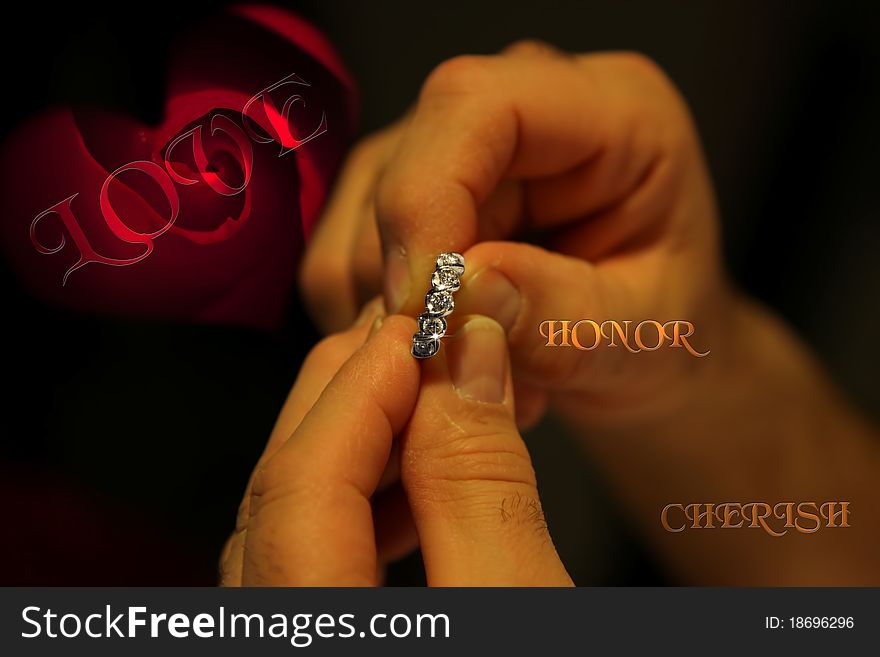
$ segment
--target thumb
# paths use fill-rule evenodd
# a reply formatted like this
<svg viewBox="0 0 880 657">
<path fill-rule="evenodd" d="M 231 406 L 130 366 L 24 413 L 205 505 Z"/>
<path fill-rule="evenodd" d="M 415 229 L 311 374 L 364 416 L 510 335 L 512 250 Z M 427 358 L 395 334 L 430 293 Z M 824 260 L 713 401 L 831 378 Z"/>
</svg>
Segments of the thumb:
<svg viewBox="0 0 880 657">
<path fill-rule="evenodd" d="M 521 382 L 552 391 L 567 392 L 600 391 L 620 387 L 631 371 L 624 362 L 630 355 L 603 320 L 613 319 L 634 320 L 634 309 L 645 306 L 639 299 L 640 287 L 626 285 L 626 277 L 612 277 L 586 261 L 527 244 L 510 242 L 483 242 L 467 251 L 468 274 L 456 299 L 456 307 L 460 312 L 487 315 L 497 320 L 507 333 L 511 358 L 518 386 Z M 588 325 L 569 333 L 567 340 L 579 340 L 577 350 L 547 348 L 550 344 L 559 344 L 560 336 L 550 338 L 540 332 L 548 326 L 547 319 L 576 320 L 595 317 L 595 331 Z M 606 349 L 598 349 L 599 340 L 610 336 L 617 340 Z M 550 330 L 561 332 L 562 322 L 557 320 Z"/>
<path fill-rule="evenodd" d="M 516 428 L 506 339 L 503 329 L 491 319 L 475 316 L 465 323 L 437 356 L 423 362 L 422 381 L 419 397 L 402 444 L 401 477 L 418 531 L 429 585 L 572 585 L 553 545 L 542 512 L 535 476 L 526 446 Z"/>
</svg>

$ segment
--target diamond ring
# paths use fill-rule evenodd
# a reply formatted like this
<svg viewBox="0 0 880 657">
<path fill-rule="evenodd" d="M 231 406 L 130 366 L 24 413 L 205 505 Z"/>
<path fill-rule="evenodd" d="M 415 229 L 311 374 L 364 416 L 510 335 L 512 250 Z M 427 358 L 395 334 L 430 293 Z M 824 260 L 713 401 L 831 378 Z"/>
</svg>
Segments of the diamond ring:
<svg viewBox="0 0 880 657">
<path fill-rule="evenodd" d="M 412 354 L 415 358 L 424 359 L 429 358 L 439 351 L 440 339 L 444 337 L 447 329 L 446 317 L 454 311 L 453 293 L 460 288 L 460 278 L 465 271 L 463 255 L 456 253 L 441 253 L 436 260 L 436 268 L 431 277 L 431 290 L 427 293 L 425 301 L 425 310 L 418 318 L 418 331 L 413 335 Z"/>
</svg>

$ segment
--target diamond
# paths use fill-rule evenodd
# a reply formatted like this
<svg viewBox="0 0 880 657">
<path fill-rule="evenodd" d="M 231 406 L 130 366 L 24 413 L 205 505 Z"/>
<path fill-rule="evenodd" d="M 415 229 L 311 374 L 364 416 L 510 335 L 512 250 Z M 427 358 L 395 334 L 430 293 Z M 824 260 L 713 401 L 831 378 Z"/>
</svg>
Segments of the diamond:
<svg viewBox="0 0 880 657">
<path fill-rule="evenodd" d="M 429 358 L 439 352 L 440 347 L 440 339 L 444 337 L 448 326 L 444 317 L 452 313 L 454 309 L 454 300 L 453 293 L 460 289 L 461 283 L 460 278 L 465 272 L 464 258 L 461 254 L 453 252 L 439 254 L 436 260 L 436 269 L 432 275 L 432 288 L 425 297 L 425 310 L 418 318 L 418 332 L 414 335 L 411 350 L 414 357 L 421 359 Z"/>
<path fill-rule="evenodd" d="M 441 317 L 425 314 L 421 314 L 418 319 L 420 333 L 425 334 L 438 339 L 444 336 L 447 328 L 447 321 Z"/>
<path fill-rule="evenodd" d="M 434 355 L 439 351 L 440 341 L 434 337 L 418 333 L 413 336 L 412 353 L 414 357 L 423 359 L 428 358 Z"/>
<path fill-rule="evenodd" d="M 451 268 L 455 270 L 459 276 L 463 274 L 465 269 L 464 258 L 461 254 L 452 252 L 447 253 L 441 253 L 436 260 L 437 269 L 447 268 Z"/>
<path fill-rule="evenodd" d="M 435 271 L 432 277 L 432 284 L 435 289 L 440 290 L 448 290 L 455 293 L 460 287 L 460 281 L 458 271 L 451 267 L 444 267 Z"/>
<path fill-rule="evenodd" d="M 445 316 L 451 313 L 454 308 L 454 302 L 452 294 L 449 291 L 443 290 L 441 291 L 432 291 L 427 294 L 426 299 L 426 307 L 429 313 L 433 315 Z"/>
</svg>

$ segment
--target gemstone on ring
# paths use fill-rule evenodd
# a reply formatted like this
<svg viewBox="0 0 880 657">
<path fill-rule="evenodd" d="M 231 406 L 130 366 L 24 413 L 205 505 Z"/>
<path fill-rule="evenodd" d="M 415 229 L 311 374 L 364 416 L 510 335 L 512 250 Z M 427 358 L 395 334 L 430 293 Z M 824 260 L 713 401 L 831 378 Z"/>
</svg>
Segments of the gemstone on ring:
<svg viewBox="0 0 880 657">
<path fill-rule="evenodd" d="M 421 333 L 416 333 L 413 337 L 412 352 L 413 356 L 421 359 L 428 358 L 434 355 L 439 351 L 440 343 L 439 339 L 430 335 L 425 335 Z"/>
<path fill-rule="evenodd" d="M 449 267 L 443 267 L 435 271 L 432 276 L 432 284 L 435 290 L 447 290 L 451 292 L 457 291 L 461 285 L 459 275 L 456 269 Z"/>
<path fill-rule="evenodd" d="M 439 339 L 445 335 L 447 328 L 447 322 L 443 317 L 426 314 L 421 314 L 418 319 L 419 329 L 420 333 Z"/>
<path fill-rule="evenodd" d="M 440 350 L 440 339 L 444 337 L 448 326 L 444 317 L 453 312 L 454 308 L 453 292 L 457 291 L 461 285 L 460 277 L 465 273 L 464 258 L 460 253 L 449 252 L 440 254 L 436 260 L 436 268 L 432 275 L 431 288 L 425 298 L 425 311 L 418 316 L 418 332 L 413 335 L 411 353 L 415 358 L 425 359 L 435 355 Z"/>
<path fill-rule="evenodd" d="M 443 316 L 450 314 L 454 308 L 454 300 L 451 292 L 444 290 L 435 291 L 433 290 L 426 295 L 426 307 L 429 314 Z"/>
<path fill-rule="evenodd" d="M 450 252 L 448 253 L 441 253 L 436 260 L 436 265 L 438 269 L 449 268 L 453 269 L 460 277 L 465 271 L 464 257 L 458 253 Z"/>
</svg>

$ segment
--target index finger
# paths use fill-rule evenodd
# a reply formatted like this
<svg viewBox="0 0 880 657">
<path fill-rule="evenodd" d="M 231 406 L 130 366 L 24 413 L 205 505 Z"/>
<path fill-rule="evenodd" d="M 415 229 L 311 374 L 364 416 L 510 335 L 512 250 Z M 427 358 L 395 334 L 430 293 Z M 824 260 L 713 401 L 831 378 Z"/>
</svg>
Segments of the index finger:
<svg viewBox="0 0 880 657">
<path fill-rule="evenodd" d="M 335 375 L 290 438 L 265 461 L 255 476 L 242 558 L 241 582 L 246 585 L 359 585 L 373 583 L 377 558 L 370 498 L 375 491 L 387 462 L 394 435 L 401 431 L 410 415 L 418 394 L 420 369 L 409 351 L 413 320 L 391 316 Z"/>
<path fill-rule="evenodd" d="M 653 66 L 640 56 L 621 54 L 578 56 L 463 56 L 442 63 L 426 80 L 410 124 L 377 187 L 377 214 L 386 262 L 385 298 L 390 312 L 416 312 L 421 304 L 422 282 L 438 252 L 464 251 L 478 240 L 478 210 L 503 178 L 525 181 L 518 211 L 538 225 L 552 225 L 568 218 L 583 217 L 623 198 L 662 152 L 662 140 L 670 131 L 649 129 L 669 117 L 650 102 L 638 102 L 639 80 L 653 77 L 640 70 Z M 562 174 L 571 174 L 565 190 L 545 185 L 544 180 Z M 642 91 L 650 97 L 650 83 Z M 575 194 L 559 194 L 573 189 Z"/>
</svg>

